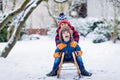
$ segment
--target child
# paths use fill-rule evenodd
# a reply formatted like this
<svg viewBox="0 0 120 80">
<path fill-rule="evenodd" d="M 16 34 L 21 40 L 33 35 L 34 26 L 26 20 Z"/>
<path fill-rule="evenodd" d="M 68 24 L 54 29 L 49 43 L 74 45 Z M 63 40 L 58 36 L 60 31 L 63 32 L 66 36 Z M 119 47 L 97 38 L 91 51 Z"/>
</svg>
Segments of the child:
<svg viewBox="0 0 120 80">
<path fill-rule="evenodd" d="M 75 42 L 76 41 L 78 44 L 79 42 L 79 35 L 77 31 L 75 30 L 73 26 L 72 27 L 69 21 L 68 22 L 66 15 L 65 17 L 64 13 L 60 13 L 59 17 L 58 18 L 58 27 L 56 31 L 57 34 L 55 38 L 56 47 L 60 42 L 59 37 L 59 33 L 60 29 L 64 27 L 68 27 L 72 30 L 73 34 L 73 38 Z"/>
<path fill-rule="evenodd" d="M 60 36 L 59 40 L 60 38 L 61 43 L 59 43 L 56 50 L 55 51 L 54 55 L 53 55 L 55 59 L 53 67 L 51 72 L 46 75 L 49 76 L 56 76 L 57 74 L 57 70 L 58 70 L 61 58 L 61 52 L 64 52 L 65 54 L 64 58 L 64 62 L 68 61 L 72 61 L 73 62 L 74 61 L 72 56 L 72 52 L 76 51 L 77 52 L 76 57 L 77 62 L 82 75 L 85 76 L 90 76 L 93 74 L 88 72 L 87 72 L 85 68 L 83 63 L 82 59 L 81 55 L 82 57 L 82 53 L 81 49 L 77 43 L 73 41 L 72 32 L 69 28 L 62 28 L 60 31 L 59 38 Z"/>
</svg>

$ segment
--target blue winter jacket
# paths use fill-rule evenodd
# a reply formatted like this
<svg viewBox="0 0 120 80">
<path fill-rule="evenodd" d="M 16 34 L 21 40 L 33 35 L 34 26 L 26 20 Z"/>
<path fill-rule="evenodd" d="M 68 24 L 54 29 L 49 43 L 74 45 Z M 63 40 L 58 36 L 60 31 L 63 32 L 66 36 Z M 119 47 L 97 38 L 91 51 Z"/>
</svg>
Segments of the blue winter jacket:
<svg viewBox="0 0 120 80">
<path fill-rule="evenodd" d="M 55 49 L 54 57 L 57 58 L 55 57 L 60 57 L 60 53 L 63 52 L 65 53 L 64 59 L 65 58 L 67 59 L 72 58 L 72 52 L 76 51 L 79 52 L 80 56 L 82 54 L 81 51 L 81 49 L 78 44 L 73 41 L 67 41 L 69 42 L 61 41 L 63 42 L 58 45 L 56 51 Z"/>
</svg>

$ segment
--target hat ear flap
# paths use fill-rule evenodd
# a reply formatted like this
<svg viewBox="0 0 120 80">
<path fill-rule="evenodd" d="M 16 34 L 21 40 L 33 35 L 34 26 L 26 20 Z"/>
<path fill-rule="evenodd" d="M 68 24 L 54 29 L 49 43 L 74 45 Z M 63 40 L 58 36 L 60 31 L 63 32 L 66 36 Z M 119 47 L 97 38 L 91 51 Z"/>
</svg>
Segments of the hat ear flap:
<svg viewBox="0 0 120 80">
<path fill-rule="evenodd" d="M 70 40 L 73 41 L 74 40 L 73 37 L 73 31 L 69 29 L 70 35 Z"/>
<path fill-rule="evenodd" d="M 59 39 L 61 43 L 62 41 L 62 37 L 63 39 L 62 34 L 62 29 L 60 29 L 59 35 Z"/>
<path fill-rule="evenodd" d="M 70 40 L 73 41 L 73 34 L 72 30 L 69 29 L 71 28 L 61 28 L 59 34 L 59 39 L 62 43 L 63 38 L 62 34 L 64 31 L 68 31 L 70 35 Z"/>
</svg>

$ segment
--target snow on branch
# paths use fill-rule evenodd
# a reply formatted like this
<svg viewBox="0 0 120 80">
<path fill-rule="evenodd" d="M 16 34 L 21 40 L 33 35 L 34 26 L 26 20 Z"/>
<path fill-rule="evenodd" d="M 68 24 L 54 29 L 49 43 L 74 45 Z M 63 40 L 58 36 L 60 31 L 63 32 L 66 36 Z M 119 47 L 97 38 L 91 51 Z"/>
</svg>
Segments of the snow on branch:
<svg viewBox="0 0 120 80">
<path fill-rule="evenodd" d="M 18 14 L 25 8 L 26 4 L 28 4 L 30 0 L 25 0 L 19 9 L 18 9 L 7 14 L 5 14 L 1 17 L 0 22 L 0 32 L 8 22 L 8 21 L 14 17 Z"/>
<path fill-rule="evenodd" d="M 5 47 L 2 51 L 2 53 L 1 57 L 2 57 L 6 58 L 11 50 L 13 48 L 17 41 L 19 37 L 20 33 L 21 30 L 25 22 L 30 15 L 33 11 L 42 1 L 47 1 L 45 0 L 34 0 L 33 4 L 29 4 L 28 8 L 24 9 L 19 15 L 15 21 L 16 21 L 14 26 L 15 28 L 10 39 Z M 33 0 L 31 0 L 31 1 L 32 1 Z"/>
<path fill-rule="evenodd" d="M 67 1 L 69 0 L 54 0 L 55 2 L 62 3 Z"/>
</svg>

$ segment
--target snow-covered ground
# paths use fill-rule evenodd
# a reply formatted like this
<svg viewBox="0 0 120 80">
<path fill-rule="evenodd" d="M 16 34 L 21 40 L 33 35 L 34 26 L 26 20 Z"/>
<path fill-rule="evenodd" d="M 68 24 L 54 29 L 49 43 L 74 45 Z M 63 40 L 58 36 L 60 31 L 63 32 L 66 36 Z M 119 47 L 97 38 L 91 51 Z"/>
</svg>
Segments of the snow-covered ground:
<svg viewBox="0 0 120 80">
<path fill-rule="evenodd" d="M 57 80 L 57 76 L 56 77 L 46 77 L 46 73 L 47 73 L 52 70 L 51 69 L 53 65 L 54 60 L 53 55 L 55 48 L 56 48 L 54 40 L 46 36 L 40 36 L 42 37 L 38 40 L 34 40 L 18 41 L 10 53 L 7 58 L 0 58 L 0 80 Z M 88 39 L 81 39 L 79 44 L 81 47 L 84 53 L 82 57 L 86 68 L 89 71 L 93 73 L 94 74 L 90 77 L 86 77 L 82 76 L 82 77 L 80 80 L 120 80 L 119 74 L 120 76 L 120 69 L 119 71 L 120 66 L 120 62 L 119 64 L 120 58 L 120 42 L 118 42 L 115 44 L 114 44 L 110 41 L 103 43 L 98 44 L 94 44 Z M 59 78 L 58 80 L 79 80 L 80 79 L 77 79 L 77 74 L 76 69 L 72 70 L 63 70 L 61 72 L 60 79 Z M 2 50 L 5 45 L 5 43 L 0 43 L 0 50 Z M 71 64 L 66 64 L 63 68 L 66 66 L 68 66 L 67 68 L 69 69 L 69 66 L 73 66 L 72 69 L 74 66 Z"/>
</svg>

